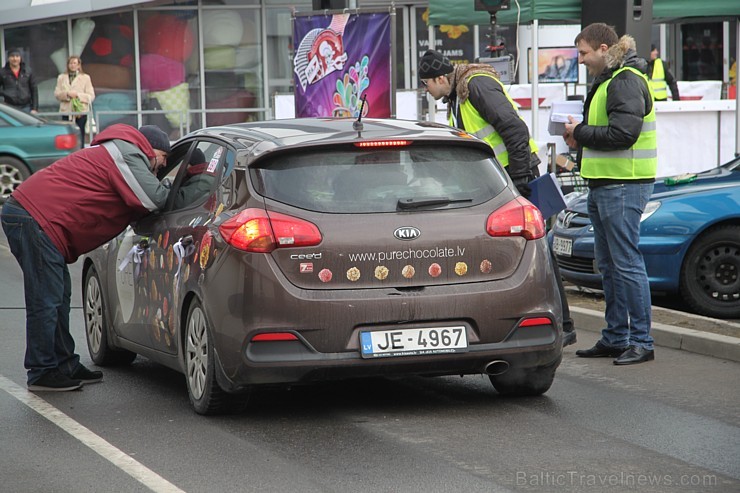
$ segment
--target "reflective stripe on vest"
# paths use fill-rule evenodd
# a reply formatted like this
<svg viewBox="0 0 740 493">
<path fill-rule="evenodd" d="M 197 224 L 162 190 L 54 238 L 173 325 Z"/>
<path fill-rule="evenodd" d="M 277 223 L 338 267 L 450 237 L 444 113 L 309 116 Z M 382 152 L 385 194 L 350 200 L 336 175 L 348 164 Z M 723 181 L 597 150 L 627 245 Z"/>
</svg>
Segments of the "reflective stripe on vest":
<svg viewBox="0 0 740 493">
<path fill-rule="evenodd" d="M 630 149 L 610 151 L 602 151 L 583 147 L 581 166 L 581 176 L 585 178 L 594 179 L 600 178 L 629 180 L 634 179 L 655 178 L 657 170 L 657 138 L 655 114 L 655 109 L 653 105 L 650 112 L 643 118 L 643 124 L 640 135 L 634 145 Z M 589 108 L 587 124 L 591 126 L 608 126 L 608 117 L 606 110 L 608 87 L 613 78 L 623 71 L 630 70 L 648 83 L 646 75 L 630 67 L 625 67 L 614 72 L 611 78 L 600 85 L 597 89 L 593 97 Z"/>
<path fill-rule="evenodd" d="M 509 164 L 508 152 L 501 136 L 486 120 L 482 118 L 468 98 L 460 107 L 460 111 L 464 126 L 465 131 L 487 142 L 492 148 L 498 161 L 505 167 Z M 468 78 L 468 84 L 473 77 L 480 76 L 485 76 L 489 77 L 498 83 L 501 87 L 504 94 L 514 109 L 517 115 L 521 118 L 515 102 L 510 97 L 502 83 L 490 74 L 482 73 L 478 74 L 474 74 Z M 532 153 L 538 152 L 538 147 L 531 137 L 528 142 Z M 451 126 L 455 126 L 453 115 L 452 113 L 448 121 Z"/>
<path fill-rule="evenodd" d="M 665 72 L 662 60 L 657 57 L 654 61 L 652 76 L 650 80 L 650 85 L 652 89 L 654 100 L 658 100 L 663 101 L 667 100 L 667 84 L 665 80 Z"/>
</svg>

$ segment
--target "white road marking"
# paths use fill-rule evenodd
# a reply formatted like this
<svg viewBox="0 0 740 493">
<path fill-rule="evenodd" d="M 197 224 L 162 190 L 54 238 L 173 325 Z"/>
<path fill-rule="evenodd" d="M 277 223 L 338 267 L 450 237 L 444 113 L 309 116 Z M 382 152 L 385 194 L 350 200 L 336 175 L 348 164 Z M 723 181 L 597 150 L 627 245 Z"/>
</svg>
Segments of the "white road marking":
<svg viewBox="0 0 740 493">
<path fill-rule="evenodd" d="M 0 374 L 0 388 L 66 432 L 105 459 L 141 483 L 155 493 L 185 493 L 185 492 L 151 470 L 65 414 L 44 400 L 6 378 Z"/>
</svg>

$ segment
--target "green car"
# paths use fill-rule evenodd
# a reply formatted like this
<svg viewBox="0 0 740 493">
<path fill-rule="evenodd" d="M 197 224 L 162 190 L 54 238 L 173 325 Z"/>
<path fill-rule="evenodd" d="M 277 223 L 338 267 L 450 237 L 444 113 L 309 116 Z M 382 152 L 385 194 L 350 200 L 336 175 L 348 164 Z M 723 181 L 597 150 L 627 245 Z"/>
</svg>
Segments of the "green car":
<svg viewBox="0 0 740 493">
<path fill-rule="evenodd" d="M 33 173 L 72 153 L 80 148 L 79 130 L 72 122 L 50 122 L 27 113 L 15 109 L 5 104 L 0 104 L 0 203 L 4 202 L 20 184 Z"/>
</svg>

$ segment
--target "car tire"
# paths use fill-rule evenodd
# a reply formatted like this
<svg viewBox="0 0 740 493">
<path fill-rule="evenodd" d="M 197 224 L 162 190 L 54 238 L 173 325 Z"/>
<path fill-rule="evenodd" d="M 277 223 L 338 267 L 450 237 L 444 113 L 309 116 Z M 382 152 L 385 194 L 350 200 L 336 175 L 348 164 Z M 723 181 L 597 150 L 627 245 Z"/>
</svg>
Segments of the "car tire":
<svg viewBox="0 0 740 493">
<path fill-rule="evenodd" d="M 198 300 L 194 299 L 189 307 L 184 337 L 185 371 L 186 383 L 191 404 L 194 410 L 199 414 L 208 415 L 243 411 L 246 407 L 248 400 L 248 394 L 229 394 L 219 386 L 216 376 L 215 354 L 212 342 L 212 331 L 201 304 Z"/>
<path fill-rule="evenodd" d="M 507 396 L 536 396 L 541 395 L 548 391 L 553 382 L 556 370 L 561 361 L 561 356 L 555 361 L 547 365 L 527 369 L 517 368 L 511 368 L 503 374 L 497 375 L 489 375 L 489 379 L 498 393 Z"/>
<path fill-rule="evenodd" d="M 682 297 L 694 312 L 715 318 L 740 318 L 740 225 L 718 226 L 702 234 L 688 250 L 681 270 L 680 287 Z"/>
<path fill-rule="evenodd" d="M 16 158 L 8 156 L 0 156 L 0 203 L 4 203 L 5 201 L 20 184 L 28 178 L 31 174 L 30 170 L 23 162 Z"/>
<path fill-rule="evenodd" d="M 110 329 L 108 325 L 104 298 L 99 277 L 95 269 L 91 267 L 87 272 L 85 280 L 85 288 L 83 294 L 84 305 L 83 309 L 86 339 L 90 356 L 95 364 L 101 366 L 127 365 L 133 362 L 137 354 L 131 351 L 112 348 L 108 340 L 108 333 Z"/>
</svg>

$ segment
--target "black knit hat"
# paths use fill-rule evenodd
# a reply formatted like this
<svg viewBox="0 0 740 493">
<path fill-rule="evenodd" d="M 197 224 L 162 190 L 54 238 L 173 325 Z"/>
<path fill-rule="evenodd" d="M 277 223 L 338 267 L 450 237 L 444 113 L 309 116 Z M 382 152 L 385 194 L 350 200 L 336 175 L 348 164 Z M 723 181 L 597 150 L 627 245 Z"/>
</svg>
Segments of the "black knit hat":
<svg viewBox="0 0 740 493">
<path fill-rule="evenodd" d="M 419 67 L 418 74 L 421 79 L 427 79 L 449 74 L 454 70 L 453 66 L 450 60 L 437 51 L 431 50 L 427 50 L 421 58 L 419 62 Z"/>
<path fill-rule="evenodd" d="M 22 54 L 21 50 L 19 48 L 13 47 L 14 48 L 10 48 L 7 52 L 7 56 L 9 57 L 13 55 L 17 55 L 21 56 Z"/>
<path fill-rule="evenodd" d="M 169 139 L 166 133 L 158 127 L 154 125 L 146 125 L 139 128 L 139 130 L 146 138 L 154 149 L 160 150 L 169 153 L 171 149 Z"/>
</svg>

